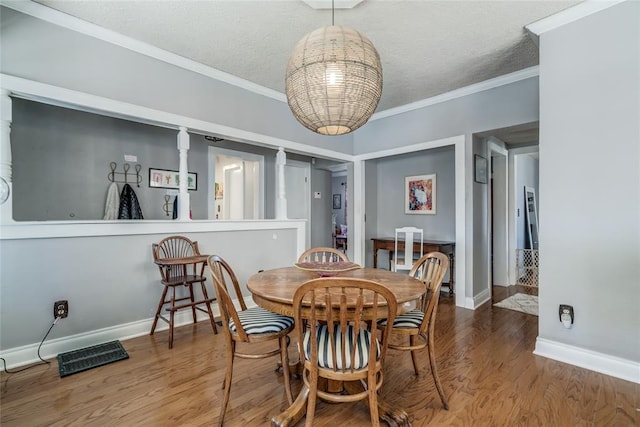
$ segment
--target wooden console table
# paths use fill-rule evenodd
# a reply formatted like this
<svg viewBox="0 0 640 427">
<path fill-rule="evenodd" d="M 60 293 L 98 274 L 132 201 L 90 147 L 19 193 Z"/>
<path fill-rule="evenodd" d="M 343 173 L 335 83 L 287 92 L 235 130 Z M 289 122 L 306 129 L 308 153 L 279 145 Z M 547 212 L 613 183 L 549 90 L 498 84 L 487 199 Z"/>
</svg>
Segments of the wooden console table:
<svg viewBox="0 0 640 427">
<path fill-rule="evenodd" d="M 449 289 L 449 294 L 453 296 L 454 290 L 454 268 L 455 246 L 455 242 L 432 240 L 426 240 L 422 242 L 423 250 L 423 254 L 436 251 L 441 252 L 449 256 L 450 264 L 449 279 L 449 283 L 443 283 L 448 285 Z M 391 260 L 395 250 L 395 238 L 391 237 L 385 238 L 372 238 L 373 244 L 373 267 L 377 269 L 377 254 L 380 249 L 389 251 L 389 271 L 391 268 Z M 404 250 L 404 241 L 398 241 L 398 250 Z M 414 242 L 414 252 L 419 252 L 419 242 Z"/>
</svg>

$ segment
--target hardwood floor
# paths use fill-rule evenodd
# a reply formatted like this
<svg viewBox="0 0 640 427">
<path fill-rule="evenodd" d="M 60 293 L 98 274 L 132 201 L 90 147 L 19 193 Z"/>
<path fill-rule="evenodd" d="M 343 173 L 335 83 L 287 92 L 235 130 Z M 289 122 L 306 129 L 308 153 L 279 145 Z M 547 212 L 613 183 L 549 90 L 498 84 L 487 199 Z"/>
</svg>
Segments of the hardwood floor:
<svg viewBox="0 0 640 427">
<path fill-rule="evenodd" d="M 536 316 L 485 305 L 474 311 L 456 308 L 452 298 L 442 292 L 437 321 L 436 353 L 441 380 L 450 405 L 449 412 L 443 409 L 431 377 L 425 352 L 424 367 L 419 377 L 414 377 L 410 354 L 392 351 L 388 356 L 382 395 L 386 400 L 405 409 L 410 414 L 412 426 L 640 426 L 640 385 L 533 355 L 538 328 Z M 175 329 L 174 349 L 167 349 L 167 330 L 121 342 L 131 358 L 60 379 L 56 361 L 15 374 L 1 373 L 0 423 L 3 427 L 20 426 L 206 426 L 213 425 L 218 419 L 224 372 L 224 340 L 222 334 L 214 335 L 208 322 Z M 271 417 L 287 406 L 281 374 L 275 372 L 277 357 L 263 360 L 236 360 L 230 403 L 224 426 L 269 426 Z M 333 404 L 318 402 L 315 426 L 369 426 L 369 413 L 363 403 Z M 494 289 L 494 302 L 518 291 L 527 292 L 532 290 L 511 288 Z M 294 394 L 299 390 L 301 380 L 293 380 Z M 291 346 L 290 355 L 295 356 L 295 348 Z"/>
</svg>

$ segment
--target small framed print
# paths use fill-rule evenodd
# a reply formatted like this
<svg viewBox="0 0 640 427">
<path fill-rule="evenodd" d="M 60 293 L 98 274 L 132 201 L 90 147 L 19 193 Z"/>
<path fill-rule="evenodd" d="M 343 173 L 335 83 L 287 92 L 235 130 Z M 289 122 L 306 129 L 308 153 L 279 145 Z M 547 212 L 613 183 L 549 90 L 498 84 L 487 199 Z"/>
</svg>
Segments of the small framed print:
<svg viewBox="0 0 640 427">
<path fill-rule="evenodd" d="M 479 155 L 475 155 L 474 171 L 474 181 L 479 183 L 486 184 L 487 182 L 487 172 L 488 164 L 487 159 Z"/>
<path fill-rule="evenodd" d="M 341 209 L 341 194 L 334 194 L 333 197 L 333 209 Z"/>
<path fill-rule="evenodd" d="M 179 171 L 149 168 L 149 188 L 160 188 L 179 189 Z M 197 190 L 197 173 L 188 172 L 188 176 L 187 189 L 195 191 Z"/>
</svg>

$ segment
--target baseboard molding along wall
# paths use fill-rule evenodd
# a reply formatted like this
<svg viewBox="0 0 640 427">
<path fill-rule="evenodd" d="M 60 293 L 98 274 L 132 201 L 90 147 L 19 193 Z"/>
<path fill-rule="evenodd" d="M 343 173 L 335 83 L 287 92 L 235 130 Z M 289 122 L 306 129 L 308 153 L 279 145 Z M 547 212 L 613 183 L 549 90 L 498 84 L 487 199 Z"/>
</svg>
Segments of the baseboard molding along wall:
<svg viewBox="0 0 640 427">
<path fill-rule="evenodd" d="M 43 359 L 51 361 L 55 360 L 58 354 L 116 340 L 122 341 L 149 334 L 153 322 L 153 318 L 142 320 L 114 326 L 84 333 L 51 340 L 45 340 L 40 350 L 40 355 Z M 35 343 L 2 351 L 2 356 L 6 361 L 6 367 L 10 370 L 14 368 L 41 362 L 38 356 L 38 347 L 41 343 Z M 175 328 L 193 323 L 190 310 L 183 310 L 175 313 Z M 168 323 L 159 320 L 155 333 L 168 330 Z M 208 314 L 197 311 L 197 322 L 208 321 Z M 213 303 L 212 308 L 215 318 L 219 320 L 219 311 L 217 303 Z M 256 306 L 250 296 L 244 296 L 248 308 Z M 218 333 L 224 333 L 218 325 Z M 238 307 L 237 300 L 233 302 Z"/>
<path fill-rule="evenodd" d="M 538 337 L 536 343 L 534 354 L 559 361 L 614 377 L 640 384 L 640 363 L 593 351 Z"/>
</svg>

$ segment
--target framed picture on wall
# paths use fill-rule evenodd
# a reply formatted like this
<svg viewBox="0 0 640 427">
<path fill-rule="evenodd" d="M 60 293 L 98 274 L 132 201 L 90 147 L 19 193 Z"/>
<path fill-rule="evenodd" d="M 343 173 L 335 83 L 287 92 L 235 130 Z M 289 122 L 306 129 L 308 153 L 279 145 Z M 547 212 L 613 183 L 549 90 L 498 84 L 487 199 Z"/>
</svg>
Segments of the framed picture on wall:
<svg viewBox="0 0 640 427">
<path fill-rule="evenodd" d="M 160 188 L 179 189 L 179 171 L 149 168 L 149 188 Z M 187 189 L 195 191 L 197 190 L 197 173 L 188 172 L 188 176 Z"/>
<path fill-rule="evenodd" d="M 405 203 L 405 214 L 436 214 L 436 174 L 430 174 L 428 175 L 422 175 L 405 177 Z"/>
<path fill-rule="evenodd" d="M 475 155 L 474 171 L 475 169 L 474 178 L 475 182 L 486 184 L 487 182 L 487 159 L 479 155 Z"/>
<path fill-rule="evenodd" d="M 333 209 L 341 209 L 341 194 L 334 194 L 333 197 Z"/>
</svg>

